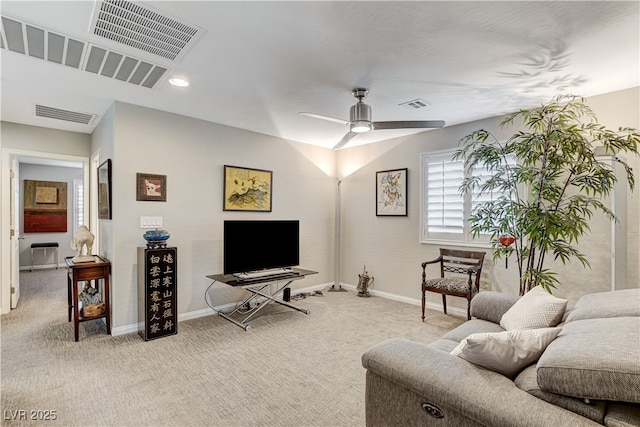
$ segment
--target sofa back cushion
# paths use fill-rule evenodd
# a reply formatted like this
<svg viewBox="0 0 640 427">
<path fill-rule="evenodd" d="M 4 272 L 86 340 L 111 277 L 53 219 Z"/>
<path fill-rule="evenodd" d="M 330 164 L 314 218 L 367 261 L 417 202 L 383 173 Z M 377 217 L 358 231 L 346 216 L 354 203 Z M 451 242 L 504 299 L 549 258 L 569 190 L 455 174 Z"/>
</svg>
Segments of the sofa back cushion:
<svg viewBox="0 0 640 427">
<path fill-rule="evenodd" d="M 640 403 L 640 317 L 615 317 L 566 322 L 559 336 L 547 348 L 537 363 L 537 381 L 541 389 L 550 392 L 582 398 Z"/>
<path fill-rule="evenodd" d="M 517 302 L 520 297 L 516 295 L 510 295 L 494 291 L 483 291 L 474 296 L 474 297 L 471 301 L 471 315 L 477 318 L 499 324 L 503 315 Z"/>
<path fill-rule="evenodd" d="M 608 292 L 602 292 L 584 295 L 578 301 L 567 317 L 566 322 L 588 319 L 616 317 L 640 317 L 640 288 Z"/>
</svg>

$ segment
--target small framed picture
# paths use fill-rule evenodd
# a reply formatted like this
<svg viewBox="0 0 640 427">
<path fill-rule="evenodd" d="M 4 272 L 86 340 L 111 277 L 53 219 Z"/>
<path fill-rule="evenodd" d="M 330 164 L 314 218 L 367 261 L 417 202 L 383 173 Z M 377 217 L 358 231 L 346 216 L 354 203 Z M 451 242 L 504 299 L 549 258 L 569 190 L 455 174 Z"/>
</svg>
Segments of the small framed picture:
<svg viewBox="0 0 640 427">
<path fill-rule="evenodd" d="M 376 172 L 376 216 L 408 216 L 407 205 L 407 168 L 402 169 L 380 171 Z"/>
<path fill-rule="evenodd" d="M 159 201 L 166 202 L 167 194 L 167 179 L 166 175 L 160 175 L 141 173 L 136 173 L 137 178 L 136 181 L 137 183 L 136 200 L 141 201 Z"/>
<path fill-rule="evenodd" d="M 251 211 L 272 212 L 272 171 L 246 168 L 224 165 L 224 192 L 223 211 Z"/>
</svg>

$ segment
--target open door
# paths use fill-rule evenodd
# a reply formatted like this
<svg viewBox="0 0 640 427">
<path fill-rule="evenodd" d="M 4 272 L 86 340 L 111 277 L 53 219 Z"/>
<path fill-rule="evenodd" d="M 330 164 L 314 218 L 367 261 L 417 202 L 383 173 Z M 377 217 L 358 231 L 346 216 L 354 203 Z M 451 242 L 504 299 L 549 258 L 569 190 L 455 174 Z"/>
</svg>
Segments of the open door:
<svg viewBox="0 0 640 427">
<path fill-rule="evenodd" d="M 20 281 L 19 275 L 20 253 L 20 241 L 22 238 L 20 231 L 20 215 L 19 196 L 20 192 L 19 183 L 19 163 L 16 157 L 11 159 L 10 184 L 10 234 L 11 246 L 10 261 L 11 305 L 11 309 L 16 308 L 20 297 L 20 289 L 19 285 Z"/>
</svg>

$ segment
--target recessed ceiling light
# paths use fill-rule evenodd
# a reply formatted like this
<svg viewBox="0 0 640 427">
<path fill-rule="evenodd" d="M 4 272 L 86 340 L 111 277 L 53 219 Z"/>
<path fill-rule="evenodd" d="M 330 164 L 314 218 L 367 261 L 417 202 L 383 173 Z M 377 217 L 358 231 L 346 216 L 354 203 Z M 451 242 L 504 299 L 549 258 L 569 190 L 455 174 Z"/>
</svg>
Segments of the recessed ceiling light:
<svg viewBox="0 0 640 427">
<path fill-rule="evenodd" d="M 185 87 L 189 86 L 189 83 L 187 79 L 180 77 L 173 77 L 169 79 L 169 83 L 175 86 L 180 87 Z"/>
</svg>

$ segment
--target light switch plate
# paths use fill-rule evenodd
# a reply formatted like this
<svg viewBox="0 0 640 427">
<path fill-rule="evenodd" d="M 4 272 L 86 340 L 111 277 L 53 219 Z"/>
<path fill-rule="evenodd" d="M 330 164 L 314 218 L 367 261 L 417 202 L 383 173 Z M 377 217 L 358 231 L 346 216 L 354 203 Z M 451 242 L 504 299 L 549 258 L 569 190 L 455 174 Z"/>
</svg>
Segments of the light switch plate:
<svg viewBox="0 0 640 427">
<path fill-rule="evenodd" d="M 140 219 L 140 228 L 145 229 L 150 229 L 161 228 L 163 224 L 163 217 L 157 217 L 141 216 Z"/>
</svg>

